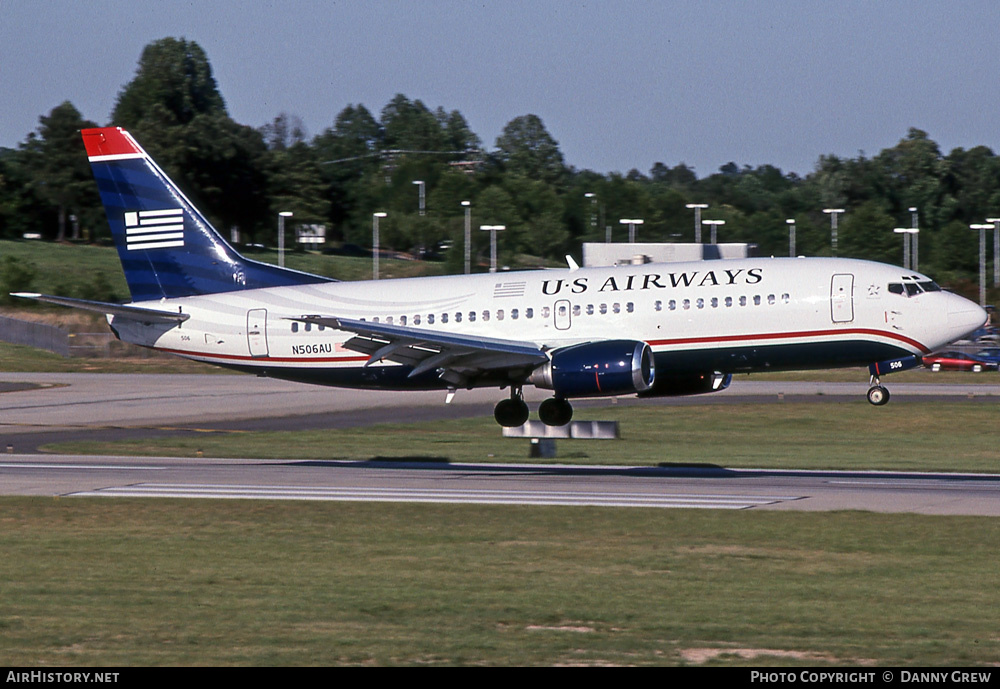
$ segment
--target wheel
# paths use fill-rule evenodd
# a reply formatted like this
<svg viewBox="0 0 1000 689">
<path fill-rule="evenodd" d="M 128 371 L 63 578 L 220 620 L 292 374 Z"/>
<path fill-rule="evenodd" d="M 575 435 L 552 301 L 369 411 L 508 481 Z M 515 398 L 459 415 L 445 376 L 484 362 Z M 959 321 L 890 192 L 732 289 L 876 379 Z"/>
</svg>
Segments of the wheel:
<svg viewBox="0 0 1000 689">
<path fill-rule="evenodd" d="M 973 373 L 974 372 L 979 373 L 983 371 L 983 369 L 982 365 L 978 364 L 974 364 L 972 368 Z"/>
<path fill-rule="evenodd" d="M 545 424 L 551 426 L 561 426 L 570 422 L 573 414 L 573 409 L 570 403 L 565 400 L 552 397 L 542 402 L 538 410 L 540 420 Z"/>
<path fill-rule="evenodd" d="M 881 386 L 872 386 L 867 393 L 868 400 L 872 405 L 879 406 L 885 405 L 890 400 L 890 394 L 888 390 Z"/>
<path fill-rule="evenodd" d="M 932 364 L 931 369 L 934 372 L 939 372 L 941 369 L 941 364 L 939 363 L 936 363 Z"/>
<path fill-rule="evenodd" d="M 494 412 L 495 419 L 499 425 L 506 427 L 515 427 L 523 425 L 527 421 L 529 414 L 528 406 L 520 399 L 506 399 L 499 402 L 496 406 Z"/>
</svg>

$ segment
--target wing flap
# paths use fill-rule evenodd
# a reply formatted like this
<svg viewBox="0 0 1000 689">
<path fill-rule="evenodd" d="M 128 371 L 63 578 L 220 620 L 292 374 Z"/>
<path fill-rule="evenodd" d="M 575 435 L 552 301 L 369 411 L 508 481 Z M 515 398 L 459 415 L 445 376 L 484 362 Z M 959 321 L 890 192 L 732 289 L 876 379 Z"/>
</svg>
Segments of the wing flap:
<svg viewBox="0 0 1000 689">
<path fill-rule="evenodd" d="M 343 344 L 345 348 L 369 355 L 367 365 L 386 360 L 412 367 L 410 378 L 432 370 L 441 370 L 443 375 L 449 372 L 466 379 L 487 373 L 506 371 L 521 374 L 548 360 L 545 351 L 535 343 L 494 338 L 477 337 L 468 335 L 321 315 L 306 315 L 287 319 L 322 325 L 355 334 Z"/>
</svg>

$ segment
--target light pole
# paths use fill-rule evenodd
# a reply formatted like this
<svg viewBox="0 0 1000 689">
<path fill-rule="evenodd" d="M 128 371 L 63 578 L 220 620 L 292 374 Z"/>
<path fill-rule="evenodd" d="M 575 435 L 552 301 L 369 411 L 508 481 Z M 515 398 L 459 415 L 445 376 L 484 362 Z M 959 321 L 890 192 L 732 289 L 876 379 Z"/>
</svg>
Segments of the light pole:
<svg viewBox="0 0 1000 689">
<path fill-rule="evenodd" d="M 918 218 L 918 211 L 917 207 L 908 207 L 911 214 L 911 228 L 915 230 L 912 237 L 912 254 L 911 258 L 912 270 L 919 271 L 918 250 L 919 229 Z"/>
<path fill-rule="evenodd" d="M 989 229 L 995 229 L 994 224 L 971 224 L 970 228 L 974 230 L 978 230 L 980 234 L 980 288 L 979 292 L 980 300 L 980 305 L 985 307 L 985 231 Z"/>
<path fill-rule="evenodd" d="M 279 266 L 284 268 L 284 253 L 285 217 L 292 217 L 294 213 L 287 211 L 279 212 L 278 225 L 278 252 Z"/>
<path fill-rule="evenodd" d="M 689 209 L 694 209 L 695 213 L 695 243 L 701 243 L 702 228 L 701 211 L 708 208 L 709 204 L 699 204 L 691 203 L 684 206 Z"/>
<path fill-rule="evenodd" d="M 788 219 L 785 221 L 789 228 L 789 257 L 795 257 L 796 243 L 796 222 L 794 218 Z"/>
<path fill-rule="evenodd" d="M 387 217 L 387 213 L 383 212 L 375 212 L 373 215 L 373 239 L 372 243 L 373 247 L 372 251 L 373 259 L 373 280 L 379 280 L 379 260 L 380 248 L 379 225 L 379 219 Z"/>
<path fill-rule="evenodd" d="M 635 225 L 642 225 L 644 221 L 641 219 L 620 219 L 620 224 L 627 225 L 629 226 L 629 242 L 630 244 L 634 243 L 635 233 Z"/>
<path fill-rule="evenodd" d="M 903 234 L 903 267 L 908 270 L 916 270 L 911 259 L 911 243 L 915 243 L 919 229 L 915 228 L 894 228 L 894 233 Z"/>
<path fill-rule="evenodd" d="M 597 228 L 597 193 L 589 192 L 584 194 L 584 197 L 590 199 L 591 203 L 591 218 L 590 225 L 592 234 L 596 234 Z"/>
<path fill-rule="evenodd" d="M 986 219 L 988 223 L 992 223 L 994 226 L 994 256 L 993 260 L 994 272 L 994 286 L 1000 285 L 1000 218 L 995 217 Z"/>
<path fill-rule="evenodd" d="M 464 208 L 465 212 L 465 218 L 464 237 L 465 241 L 464 250 L 464 264 L 465 274 L 470 274 L 471 270 L 471 201 L 462 201 L 461 204 Z"/>
<path fill-rule="evenodd" d="M 837 216 L 845 212 L 845 209 L 839 208 L 827 208 L 822 211 L 831 216 L 831 243 L 833 255 L 836 256 L 838 251 Z"/>
<path fill-rule="evenodd" d="M 497 269 L 497 259 L 496 232 L 505 230 L 507 226 L 501 225 L 481 225 L 479 230 L 489 231 L 491 235 L 491 260 L 490 273 L 496 273 Z"/>
<path fill-rule="evenodd" d="M 414 185 L 418 185 L 419 189 L 419 195 L 418 199 L 419 207 L 419 214 L 421 217 L 425 215 L 425 181 L 417 180 L 412 182 Z"/>
<path fill-rule="evenodd" d="M 726 221 L 722 220 L 703 220 L 703 224 L 711 226 L 711 244 L 717 244 L 717 229 L 719 225 L 724 225 Z"/>
</svg>

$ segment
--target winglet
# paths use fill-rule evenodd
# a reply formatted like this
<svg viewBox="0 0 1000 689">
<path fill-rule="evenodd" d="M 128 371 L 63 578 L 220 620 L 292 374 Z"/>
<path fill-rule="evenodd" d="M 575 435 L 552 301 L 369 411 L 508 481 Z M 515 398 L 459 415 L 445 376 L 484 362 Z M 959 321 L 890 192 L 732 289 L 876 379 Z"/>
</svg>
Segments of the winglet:
<svg viewBox="0 0 1000 689">
<path fill-rule="evenodd" d="M 565 256 L 570 271 L 575 271 L 579 269 L 579 266 L 570 254 Z"/>
</svg>

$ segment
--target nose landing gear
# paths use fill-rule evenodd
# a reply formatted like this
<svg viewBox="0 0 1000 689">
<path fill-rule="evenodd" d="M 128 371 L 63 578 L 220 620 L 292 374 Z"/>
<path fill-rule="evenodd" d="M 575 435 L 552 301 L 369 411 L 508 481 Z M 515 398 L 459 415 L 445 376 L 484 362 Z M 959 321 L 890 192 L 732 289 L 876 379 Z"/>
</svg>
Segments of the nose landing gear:
<svg viewBox="0 0 1000 689">
<path fill-rule="evenodd" d="M 870 382 L 871 386 L 867 393 L 868 400 L 872 405 L 879 406 L 885 405 L 889 402 L 890 396 L 889 390 L 881 385 L 878 376 L 872 376 Z"/>
</svg>

